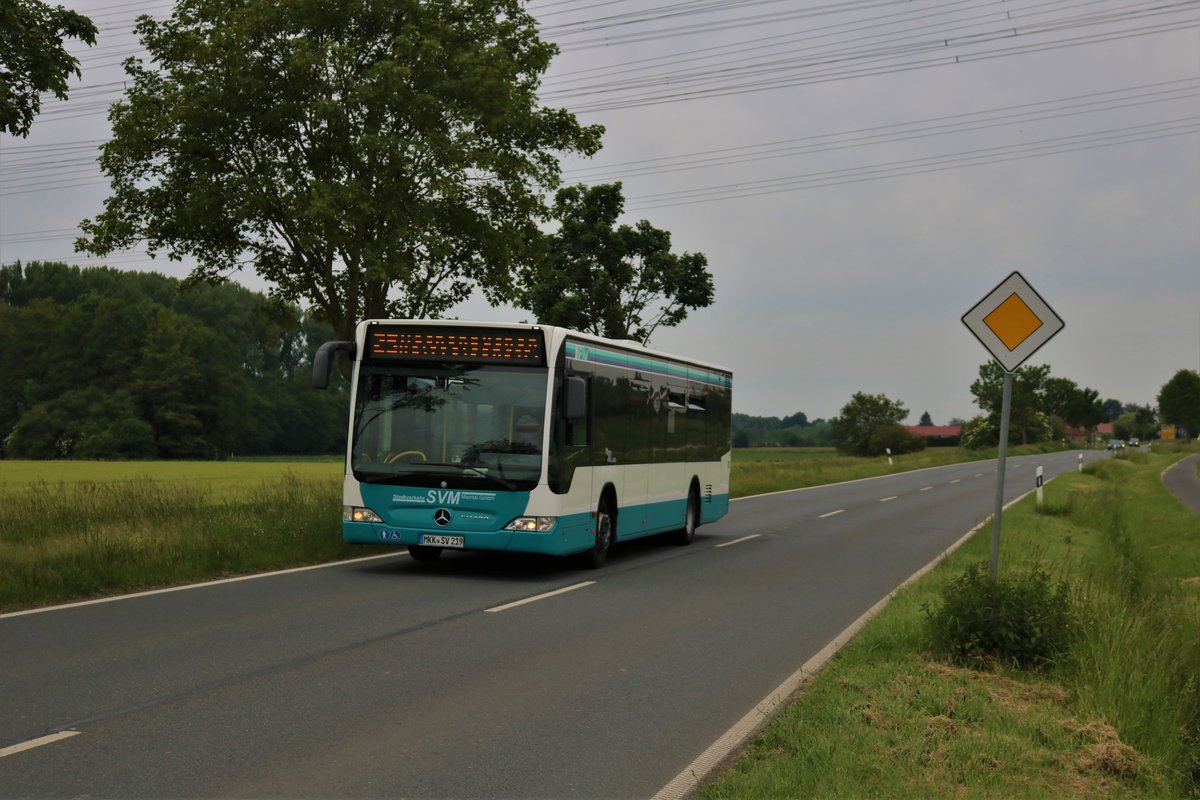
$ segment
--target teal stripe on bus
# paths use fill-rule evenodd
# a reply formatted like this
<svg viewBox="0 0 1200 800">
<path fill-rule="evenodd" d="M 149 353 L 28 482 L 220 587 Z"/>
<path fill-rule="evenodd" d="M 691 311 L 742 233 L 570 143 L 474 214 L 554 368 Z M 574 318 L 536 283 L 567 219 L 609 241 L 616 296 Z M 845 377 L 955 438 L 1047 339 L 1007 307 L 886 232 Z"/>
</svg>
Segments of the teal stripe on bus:
<svg viewBox="0 0 1200 800">
<path fill-rule="evenodd" d="M 566 346 L 566 356 L 578 361 L 633 369 L 658 375 L 692 381 L 727 389 L 731 388 L 731 375 L 713 372 L 698 367 L 655 359 L 627 352 L 614 351 L 591 345 L 567 341 Z"/>
</svg>

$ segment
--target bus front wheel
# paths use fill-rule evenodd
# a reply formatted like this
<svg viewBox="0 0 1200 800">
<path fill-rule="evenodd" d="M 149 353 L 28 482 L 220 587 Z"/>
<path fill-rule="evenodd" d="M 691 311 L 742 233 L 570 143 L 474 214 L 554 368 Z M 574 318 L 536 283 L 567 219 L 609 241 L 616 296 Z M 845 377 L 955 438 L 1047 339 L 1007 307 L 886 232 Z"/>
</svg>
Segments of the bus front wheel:
<svg viewBox="0 0 1200 800">
<path fill-rule="evenodd" d="M 589 568 L 596 569 L 602 566 L 605 562 L 614 539 L 615 517 L 611 502 L 607 497 L 601 500 L 596 516 L 595 538 L 592 548 L 583 553 L 585 565 Z"/>
</svg>

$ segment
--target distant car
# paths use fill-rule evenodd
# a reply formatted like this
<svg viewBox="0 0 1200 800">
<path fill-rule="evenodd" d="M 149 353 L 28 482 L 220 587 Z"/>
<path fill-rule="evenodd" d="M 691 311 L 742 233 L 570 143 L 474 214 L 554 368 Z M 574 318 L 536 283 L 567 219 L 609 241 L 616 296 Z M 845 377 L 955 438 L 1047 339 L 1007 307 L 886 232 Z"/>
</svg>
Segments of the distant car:
<svg viewBox="0 0 1200 800">
<path fill-rule="evenodd" d="M 1140 447 L 1140 438 L 1134 437 L 1129 440 L 1129 446 L 1135 448 Z"/>
<path fill-rule="evenodd" d="M 1125 449 L 1126 446 L 1124 441 L 1120 439 L 1110 439 L 1107 444 L 1107 450 L 1114 450 Z"/>
</svg>

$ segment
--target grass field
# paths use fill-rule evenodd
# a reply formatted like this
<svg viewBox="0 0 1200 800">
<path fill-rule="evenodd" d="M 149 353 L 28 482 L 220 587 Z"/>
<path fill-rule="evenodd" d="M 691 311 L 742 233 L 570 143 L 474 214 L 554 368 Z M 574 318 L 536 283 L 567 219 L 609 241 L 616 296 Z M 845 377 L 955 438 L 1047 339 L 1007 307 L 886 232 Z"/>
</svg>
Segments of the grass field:
<svg viewBox="0 0 1200 800">
<path fill-rule="evenodd" d="M 16 609 L 308 564 L 383 551 L 375 548 L 351 548 L 341 540 L 341 462 L 0 462 L 0 612 Z"/>
<path fill-rule="evenodd" d="M 165 487 L 172 486 L 188 491 L 201 491 L 213 498 L 244 494 L 264 482 L 274 482 L 288 476 L 300 481 L 332 479 L 337 480 L 341 476 L 343 460 L 336 458 L 315 459 L 260 459 L 241 461 L 119 461 L 105 462 L 83 461 L 20 461 L 0 460 L 0 495 L 10 494 L 30 487 L 44 485 L 47 491 L 68 490 L 81 484 L 93 484 L 98 487 L 131 482 L 146 482 Z"/>
<path fill-rule="evenodd" d="M 975 460 L 996 458 L 996 450 L 972 450 L 933 447 L 917 453 L 893 457 L 891 465 L 886 457 L 871 458 L 842 456 L 831 448 L 759 448 L 734 450 L 731 473 L 732 497 L 741 497 L 781 490 L 807 487 L 860 479 Z M 1065 449 L 1052 445 L 1010 447 L 1009 456 L 1048 452 Z"/>
</svg>

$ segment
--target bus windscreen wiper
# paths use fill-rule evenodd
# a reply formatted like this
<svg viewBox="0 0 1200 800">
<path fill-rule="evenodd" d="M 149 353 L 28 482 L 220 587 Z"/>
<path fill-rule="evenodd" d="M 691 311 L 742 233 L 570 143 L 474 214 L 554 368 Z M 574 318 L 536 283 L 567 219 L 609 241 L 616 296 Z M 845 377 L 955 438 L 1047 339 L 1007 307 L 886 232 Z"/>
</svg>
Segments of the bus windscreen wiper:
<svg viewBox="0 0 1200 800">
<path fill-rule="evenodd" d="M 516 484 L 490 472 L 488 467 L 471 465 L 466 465 L 459 463 L 433 462 L 418 462 L 413 466 L 431 466 L 455 468 L 459 470 L 463 476 L 476 477 L 490 480 L 507 489 L 514 490 L 519 489 Z"/>
</svg>

